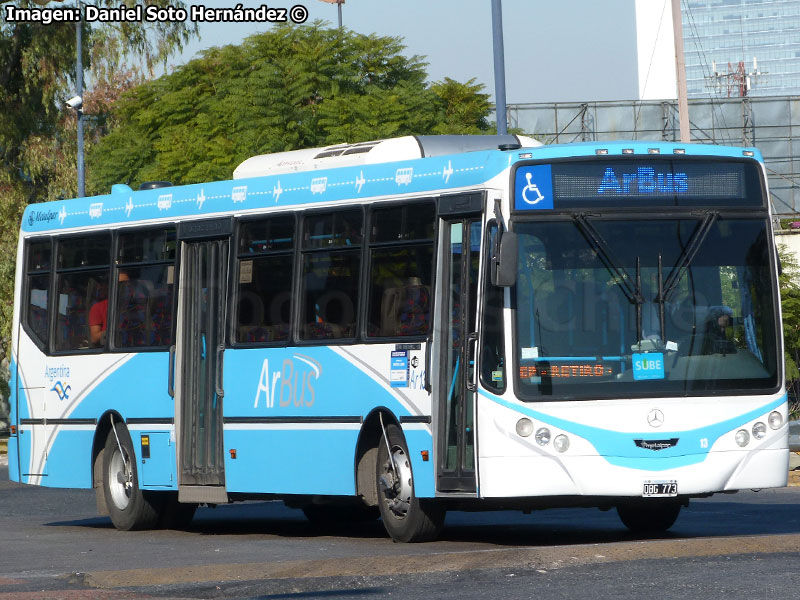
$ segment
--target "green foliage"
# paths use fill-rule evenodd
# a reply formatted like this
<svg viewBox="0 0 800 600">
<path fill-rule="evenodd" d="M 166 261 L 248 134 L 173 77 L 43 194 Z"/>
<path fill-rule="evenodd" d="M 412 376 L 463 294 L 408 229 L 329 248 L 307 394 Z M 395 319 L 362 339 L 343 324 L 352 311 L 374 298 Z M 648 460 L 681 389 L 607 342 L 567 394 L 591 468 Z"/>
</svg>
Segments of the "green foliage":
<svg viewBox="0 0 800 600">
<path fill-rule="evenodd" d="M 790 411 L 795 417 L 800 410 L 800 354 L 800 264 L 795 256 L 785 245 L 779 244 L 778 249 L 782 267 L 782 273 L 779 278 L 785 353 L 785 375 L 787 387 L 790 393 Z"/>
<path fill-rule="evenodd" d="M 443 82 L 437 82 L 431 86 L 431 91 L 437 96 L 439 105 L 443 113 L 443 120 L 434 127 L 435 133 L 483 134 L 488 133 L 490 128 L 487 118 L 492 106 L 489 100 L 489 95 L 482 92 L 484 85 L 475 83 L 475 78 L 471 79 L 465 83 L 461 83 L 446 77 Z"/>
<path fill-rule="evenodd" d="M 48 25 L 33 23 L 10 23 L 0 20 L 0 131 L 0 363 L 7 361 L 11 334 L 14 275 L 18 229 L 26 204 L 76 195 L 76 115 L 72 110 L 63 106 L 63 99 L 75 94 L 76 27 L 74 23 L 55 23 Z M 124 63 L 143 63 L 149 71 L 155 64 L 162 63 L 194 33 L 195 28 L 184 23 L 160 24 L 133 23 L 93 24 L 84 23 L 82 56 L 88 82 L 84 98 L 84 112 L 92 117 L 86 126 L 87 149 L 105 130 L 107 112 L 121 91 L 143 80 L 143 73 L 125 68 Z M 0 415 L 7 376 L 0 371 Z M 181 5 L 177 0 L 151 0 L 150 4 Z M 36 6 L 31 0 L 14 0 L 13 4 L 22 7 Z M 95 5 L 117 6 L 116 0 L 99 0 Z M 74 2 L 65 2 L 62 6 L 74 6 Z"/>
<path fill-rule="evenodd" d="M 426 84 L 425 65 L 418 56 L 404 57 L 402 43 L 396 38 L 329 29 L 318 22 L 302 27 L 284 26 L 247 38 L 242 44 L 213 48 L 170 74 L 130 90 L 115 105 L 110 134 L 100 141 L 88 157 L 90 190 L 104 194 L 114 183 L 127 183 L 135 187 L 147 180 L 166 180 L 181 184 L 229 178 L 237 164 L 254 155 L 347 142 L 355 142 L 413 134 L 456 133 L 488 133 L 489 97 L 473 79 L 463 85 L 450 79 L 431 85 Z"/>
</svg>

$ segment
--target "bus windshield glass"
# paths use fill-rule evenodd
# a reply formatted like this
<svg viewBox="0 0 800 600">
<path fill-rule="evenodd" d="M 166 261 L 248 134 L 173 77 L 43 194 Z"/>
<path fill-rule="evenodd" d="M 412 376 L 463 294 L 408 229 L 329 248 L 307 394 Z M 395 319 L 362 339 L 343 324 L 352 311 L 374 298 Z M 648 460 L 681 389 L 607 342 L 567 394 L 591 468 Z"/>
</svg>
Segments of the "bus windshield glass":
<svg viewBox="0 0 800 600">
<path fill-rule="evenodd" d="M 519 236 L 518 276 L 515 291 L 516 390 L 523 399 L 589 398 L 763 392 L 778 387 L 776 313 L 766 219 L 723 218 L 712 212 L 706 215 L 666 219 L 578 217 L 561 221 L 517 222 L 514 227 Z"/>
</svg>

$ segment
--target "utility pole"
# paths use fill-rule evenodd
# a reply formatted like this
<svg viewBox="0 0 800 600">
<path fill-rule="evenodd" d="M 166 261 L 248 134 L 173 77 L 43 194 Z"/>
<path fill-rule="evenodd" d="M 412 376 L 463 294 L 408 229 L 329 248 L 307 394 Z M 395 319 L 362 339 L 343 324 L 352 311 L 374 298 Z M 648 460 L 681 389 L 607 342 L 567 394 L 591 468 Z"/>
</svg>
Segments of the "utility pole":
<svg viewBox="0 0 800 600">
<path fill-rule="evenodd" d="M 672 0 L 672 13 L 675 53 L 676 59 L 676 72 L 679 112 L 680 141 L 683 143 L 690 143 L 690 125 L 688 111 L 688 105 L 686 75 L 680 0 Z"/>
<path fill-rule="evenodd" d="M 82 111 L 83 77 L 82 52 L 82 18 L 76 24 L 77 55 L 76 64 L 76 95 L 82 100 L 76 109 L 77 119 L 77 173 L 78 197 L 85 197 L 85 191 L 84 152 L 84 137 Z"/>
<path fill-rule="evenodd" d="M 502 13 L 501 0 L 492 0 L 491 6 L 492 12 L 493 44 L 494 64 L 495 86 L 495 95 L 497 130 L 497 134 L 504 135 L 508 133 L 507 128 L 507 124 L 504 55 Z"/>
</svg>

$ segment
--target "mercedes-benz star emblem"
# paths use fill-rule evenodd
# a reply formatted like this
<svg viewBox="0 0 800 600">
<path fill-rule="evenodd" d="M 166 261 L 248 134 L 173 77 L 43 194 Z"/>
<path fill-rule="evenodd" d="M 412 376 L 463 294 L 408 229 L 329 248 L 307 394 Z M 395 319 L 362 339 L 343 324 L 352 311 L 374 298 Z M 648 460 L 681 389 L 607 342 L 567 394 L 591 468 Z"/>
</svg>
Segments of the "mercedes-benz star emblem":
<svg viewBox="0 0 800 600">
<path fill-rule="evenodd" d="M 664 415 L 662 411 L 658 409 L 653 409 L 648 413 L 647 420 L 648 424 L 652 427 L 657 428 L 663 424 L 664 420 Z"/>
</svg>

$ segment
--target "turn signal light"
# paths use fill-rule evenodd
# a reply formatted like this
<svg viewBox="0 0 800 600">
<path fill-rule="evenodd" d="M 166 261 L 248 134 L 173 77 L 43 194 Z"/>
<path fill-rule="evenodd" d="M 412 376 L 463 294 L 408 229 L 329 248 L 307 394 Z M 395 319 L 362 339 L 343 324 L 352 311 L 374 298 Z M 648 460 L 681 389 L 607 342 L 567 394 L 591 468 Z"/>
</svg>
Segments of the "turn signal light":
<svg viewBox="0 0 800 600">
<path fill-rule="evenodd" d="M 17 433 L 17 428 L 15 425 L 11 425 L 10 428 L 10 434 L 12 435 L 16 435 Z"/>
</svg>

